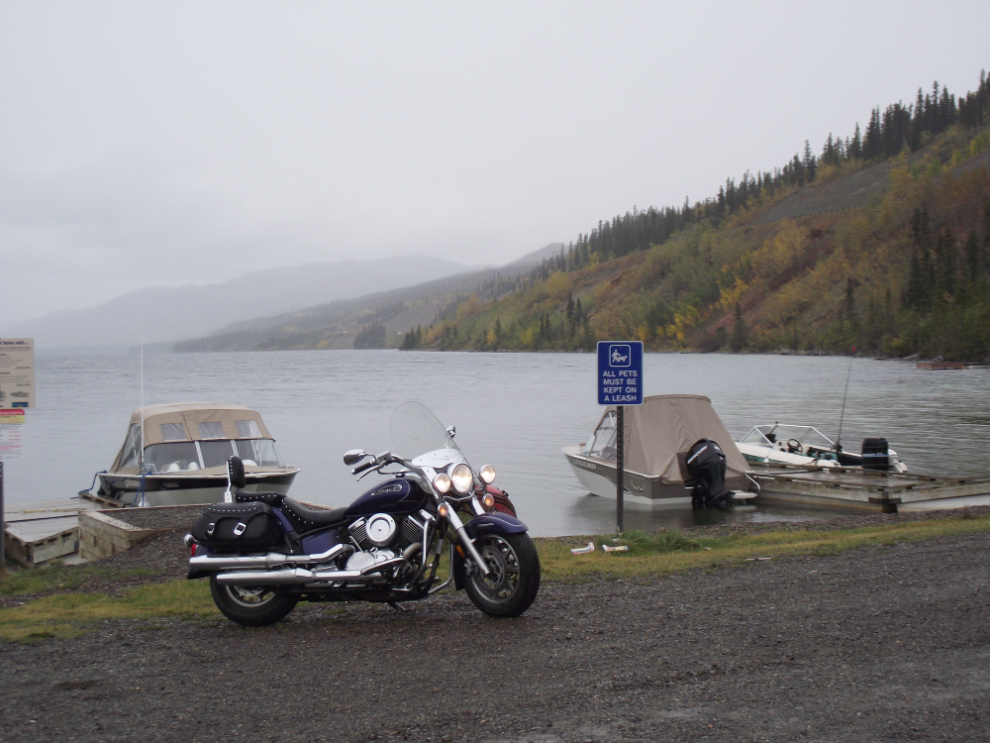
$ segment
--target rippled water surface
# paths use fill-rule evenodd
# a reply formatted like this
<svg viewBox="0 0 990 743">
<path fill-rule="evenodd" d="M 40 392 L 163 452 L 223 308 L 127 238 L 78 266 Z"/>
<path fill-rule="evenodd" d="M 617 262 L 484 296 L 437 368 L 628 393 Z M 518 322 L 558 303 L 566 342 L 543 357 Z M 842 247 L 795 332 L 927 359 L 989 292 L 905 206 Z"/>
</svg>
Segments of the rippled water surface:
<svg viewBox="0 0 990 743">
<path fill-rule="evenodd" d="M 534 535 L 587 534 L 614 530 L 615 501 L 589 496 L 576 481 L 560 451 L 561 446 L 584 441 L 600 415 L 596 394 L 596 357 L 591 354 L 478 354 L 377 351 L 148 355 L 144 358 L 144 403 L 207 401 L 241 403 L 260 410 L 286 462 L 302 468 L 291 493 L 298 498 L 344 506 L 371 484 L 372 477 L 359 484 L 340 460 L 344 451 L 355 447 L 377 452 L 391 448 L 389 421 L 392 410 L 404 400 L 417 399 L 431 407 L 444 423 L 457 425 L 457 441 L 475 467 L 491 462 L 498 470 L 498 484 L 508 491 Z M 130 412 L 142 403 L 140 358 L 136 356 L 39 356 L 37 360 L 37 410 L 28 411 L 25 460 L 6 463 L 6 502 L 66 497 L 91 484 L 94 473 L 109 466 L 122 442 Z M 841 439 L 848 449 L 857 451 L 864 436 L 885 436 L 914 472 L 942 475 L 990 473 L 990 370 L 917 371 L 913 362 L 853 360 Z M 815 426 L 834 439 L 837 434 L 850 360 L 845 358 L 647 354 L 643 362 L 646 394 L 687 393 L 707 395 L 732 435 L 738 438 L 754 425 L 776 421 Z M 727 514 L 694 514 L 684 507 L 651 512 L 626 505 L 626 528 L 676 527 L 713 520 L 806 519 L 831 514 L 815 511 L 749 506 Z"/>
</svg>

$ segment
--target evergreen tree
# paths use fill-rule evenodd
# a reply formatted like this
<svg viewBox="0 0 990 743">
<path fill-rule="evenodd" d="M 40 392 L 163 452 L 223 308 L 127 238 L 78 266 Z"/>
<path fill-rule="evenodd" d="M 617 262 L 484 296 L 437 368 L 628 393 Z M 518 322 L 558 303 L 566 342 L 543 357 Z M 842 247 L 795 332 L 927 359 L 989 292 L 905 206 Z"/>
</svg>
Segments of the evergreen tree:
<svg viewBox="0 0 990 743">
<path fill-rule="evenodd" d="M 851 276 L 847 278 L 845 294 L 844 311 L 844 315 L 849 324 L 850 331 L 855 335 L 859 329 L 859 325 L 858 316 L 856 312 L 854 292 L 854 280 Z"/>
<path fill-rule="evenodd" d="M 805 143 L 803 166 L 804 165 L 808 182 L 814 182 L 817 166 L 816 158 L 812 152 L 809 141 L 807 139 Z"/>
<path fill-rule="evenodd" d="M 746 346 L 748 341 L 747 336 L 747 330 L 740 303 L 736 303 L 735 307 L 733 328 L 730 343 L 730 347 L 732 351 L 737 353 L 743 350 Z"/>
<path fill-rule="evenodd" d="M 925 280 L 922 274 L 921 263 L 918 256 L 918 250 L 916 246 L 912 251 L 910 264 L 908 284 L 904 300 L 904 305 L 912 309 L 919 310 L 924 309 L 925 303 Z"/>
<path fill-rule="evenodd" d="M 955 290 L 955 244 L 954 237 L 946 225 L 939 234 L 937 253 L 940 265 L 939 276 L 942 290 L 945 294 L 952 295 Z"/>
<path fill-rule="evenodd" d="M 862 156 L 862 141 L 859 123 L 857 121 L 855 128 L 854 136 L 847 150 L 851 159 L 860 159 Z"/>
</svg>

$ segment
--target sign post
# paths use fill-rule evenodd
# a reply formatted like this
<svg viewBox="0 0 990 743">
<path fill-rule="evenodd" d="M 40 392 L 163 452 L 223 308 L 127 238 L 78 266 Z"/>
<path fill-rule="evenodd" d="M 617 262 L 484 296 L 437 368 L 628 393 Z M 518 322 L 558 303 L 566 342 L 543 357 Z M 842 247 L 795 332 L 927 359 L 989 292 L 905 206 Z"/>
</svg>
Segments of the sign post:
<svg viewBox="0 0 990 743">
<path fill-rule="evenodd" d="M 643 401 L 643 377 L 642 370 L 643 344 L 639 341 L 599 341 L 597 346 L 598 356 L 598 401 L 600 405 L 616 405 L 617 499 L 617 530 L 621 534 L 624 528 L 624 405 L 641 405 Z"/>
<path fill-rule="evenodd" d="M 6 575 L 5 558 L 5 530 L 6 526 L 4 504 L 4 462 L 23 459 L 23 433 L 25 418 L 25 409 L 8 409 L 0 408 L 0 576 Z"/>
<path fill-rule="evenodd" d="M 5 552 L 4 462 L 23 459 L 24 421 L 25 409 L 35 408 L 34 369 L 34 340 L 30 338 L 0 338 L 0 575 L 6 575 Z"/>
<path fill-rule="evenodd" d="M 30 338 L 0 338 L 0 408 L 35 408 L 34 367 L 34 340 Z"/>
<path fill-rule="evenodd" d="M 0 577 L 6 577 L 5 554 L 5 529 L 6 527 L 3 494 L 4 496 L 4 482 L 3 459 L 0 459 Z"/>
</svg>

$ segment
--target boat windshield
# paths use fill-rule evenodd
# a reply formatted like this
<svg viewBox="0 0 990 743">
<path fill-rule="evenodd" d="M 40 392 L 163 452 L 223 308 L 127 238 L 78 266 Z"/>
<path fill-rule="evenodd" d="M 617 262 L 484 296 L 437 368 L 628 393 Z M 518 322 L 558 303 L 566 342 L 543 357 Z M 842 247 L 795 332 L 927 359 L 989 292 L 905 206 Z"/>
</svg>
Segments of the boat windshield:
<svg viewBox="0 0 990 743">
<path fill-rule="evenodd" d="M 152 444 L 144 450 L 144 464 L 152 473 L 165 472 L 193 471 L 201 469 L 198 453 L 194 442 Z"/>
<path fill-rule="evenodd" d="M 616 430 L 615 413 L 610 411 L 604 417 L 596 430 L 594 435 L 585 445 L 581 455 L 598 458 L 607 461 L 616 461 L 617 457 L 616 442 Z"/>
<path fill-rule="evenodd" d="M 775 447 L 779 444 L 784 445 L 789 441 L 796 440 L 805 448 L 810 447 L 823 450 L 833 449 L 834 444 L 829 438 L 813 427 L 783 424 L 754 426 L 739 442 L 761 446 Z"/>
<path fill-rule="evenodd" d="M 180 472 L 194 471 L 205 468 L 224 466 L 231 455 L 238 455 L 246 466 L 275 467 L 285 467 L 272 439 L 247 439 L 245 440 L 218 440 L 195 442 L 175 442 L 151 445 L 145 448 L 144 463 L 153 473 Z"/>
<path fill-rule="evenodd" d="M 412 459 L 428 452 L 444 449 L 458 449 L 451 435 L 429 408 L 421 403 L 414 401 L 410 401 L 400 404 L 393 413 L 390 426 L 395 451 L 392 453 L 406 459 Z"/>
</svg>

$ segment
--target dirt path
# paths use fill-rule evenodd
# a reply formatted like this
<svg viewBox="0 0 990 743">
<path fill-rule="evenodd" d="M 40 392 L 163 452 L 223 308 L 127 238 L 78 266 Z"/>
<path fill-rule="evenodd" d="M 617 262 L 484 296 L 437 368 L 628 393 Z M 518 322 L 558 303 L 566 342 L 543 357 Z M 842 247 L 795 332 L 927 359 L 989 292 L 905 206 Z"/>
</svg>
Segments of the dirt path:
<svg viewBox="0 0 990 743">
<path fill-rule="evenodd" d="M 373 740 L 530 741 L 987 741 L 990 731 L 990 535 L 981 534 L 888 548 L 865 549 L 830 557 L 791 558 L 660 579 L 646 584 L 615 582 L 545 586 L 531 610 L 519 620 L 495 621 L 477 612 L 463 594 L 436 597 L 405 614 L 365 604 L 298 608 L 290 621 L 267 629 L 245 630 L 225 622 L 116 623 L 76 640 L 0 646 L 0 741 L 369 741 Z"/>
</svg>

